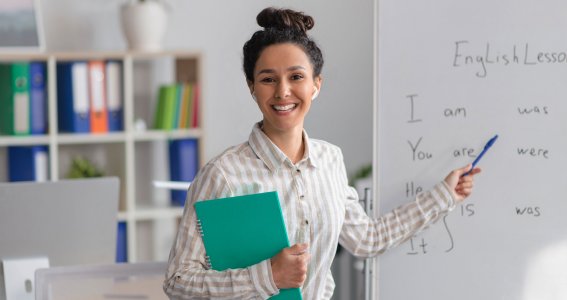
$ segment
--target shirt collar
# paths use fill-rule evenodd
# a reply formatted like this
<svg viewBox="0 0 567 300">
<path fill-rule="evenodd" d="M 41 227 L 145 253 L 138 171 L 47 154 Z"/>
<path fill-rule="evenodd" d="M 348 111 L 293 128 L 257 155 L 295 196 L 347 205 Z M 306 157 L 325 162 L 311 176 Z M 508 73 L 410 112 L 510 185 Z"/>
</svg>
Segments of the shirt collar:
<svg viewBox="0 0 567 300">
<path fill-rule="evenodd" d="M 259 122 L 254 125 L 248 141 L 250 146 L 255 153 L 271 171 L 275 171 L 281 167 L 285 163 L 292 164 L 285 154 L 277 147 L 261 129 L 262 122 Z M 305 163 L 312 167 L 316 167 L 314 160 L 310 155 L 311 143 L 305 130 L 303 130 L 303 137 L 305 144 L 305 150 L 303 158 L 298 163 L 298 165 Z"/>
</svg>

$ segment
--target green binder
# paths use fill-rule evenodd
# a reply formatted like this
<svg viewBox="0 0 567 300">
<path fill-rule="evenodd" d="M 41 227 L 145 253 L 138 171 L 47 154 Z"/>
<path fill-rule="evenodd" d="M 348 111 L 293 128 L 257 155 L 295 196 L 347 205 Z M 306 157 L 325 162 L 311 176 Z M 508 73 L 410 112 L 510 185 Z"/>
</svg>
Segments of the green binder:
<svg viewBox="0 0 567 300">
<path fill-rule="evenodd" d="M 26 135 L 30 134 L 30 112 L 29 89 L 29 62 L 14 62 L 12 63 L 0 63 L 0 134 L 9 135 Z"/>
<path fill-rule="evenodd" d="M 270 258 L 279 253 L 282 249 L 290 246 L 277 192 L 271 192 L 224 198 L 198 202 L 194 204 L 203 241 L 211 268 L 218 271 L 222 271 L 228 269 L 245 268 Z M 289 300 L 303 299 L 299 288 L 293 289 L 282 289 L 278 295 L 270 298 L 276 300 Z"/>
</svg>

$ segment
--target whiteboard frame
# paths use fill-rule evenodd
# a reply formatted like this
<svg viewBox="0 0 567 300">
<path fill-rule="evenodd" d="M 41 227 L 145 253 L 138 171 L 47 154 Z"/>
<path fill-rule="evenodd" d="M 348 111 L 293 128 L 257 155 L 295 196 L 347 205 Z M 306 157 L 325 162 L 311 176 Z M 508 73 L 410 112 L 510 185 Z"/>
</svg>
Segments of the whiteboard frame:
<svg viewBox="0 0 567 300">
<path fill-rule="evenodd" d="M 373 138 L 372 166 L 378 166 L 379 151 L 378 118 L 378 48 L 378 18 L 379 0 L 373 0 L 373 80 Z M 372 167 L 373 188 L 372 195 L 374 217 L 378 217 L 381 213 L 380 208 L 380 199 L 379 195 L 380 185 L 378 167 Z M 379 300 L 379 287 L 378 283 L 379 275 L 379 258 L 373 259 L 373 263 L 370 281 L 371 284 L 370 289 L 371 299 L 375 299 Z"/>
</svg>

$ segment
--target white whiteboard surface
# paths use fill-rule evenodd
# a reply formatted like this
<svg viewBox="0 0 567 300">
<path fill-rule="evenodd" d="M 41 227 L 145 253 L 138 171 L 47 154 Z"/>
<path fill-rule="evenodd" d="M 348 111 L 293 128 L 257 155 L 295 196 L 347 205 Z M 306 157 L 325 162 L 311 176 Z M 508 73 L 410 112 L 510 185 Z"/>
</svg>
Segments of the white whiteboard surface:
<svg viewBox="0 0 567 300">
<path fill-rule="evenodd" d="M 379 257 L 379 269 L 375 281 L 379 300 L 479 300 L 530 300 L 567 299 L 567 2 L 547 0 L 483 0 L 467 1 L 445 0 L 426 1 L 412 0 L 377 0 L 377 38 L 377 97 L 375 134 L 376 144 L 374 165 L 377 191 L 373 197 L 380 202 L 380 212 L 386 212 L 401 204 L 412 200 L 417 189 L 428 190 L 451 170 L 471 162 L 493 135 L 499 134 L 498 140 L 478 164 L 484 171 L 476 177 L 474 193 L 465 203 L 429 229 Z"/>
</svg>

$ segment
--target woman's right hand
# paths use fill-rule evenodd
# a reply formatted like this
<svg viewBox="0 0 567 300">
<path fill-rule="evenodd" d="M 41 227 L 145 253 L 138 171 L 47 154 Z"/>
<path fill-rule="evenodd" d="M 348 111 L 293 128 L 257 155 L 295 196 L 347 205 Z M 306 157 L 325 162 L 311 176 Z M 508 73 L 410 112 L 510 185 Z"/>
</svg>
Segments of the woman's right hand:
<svg viewBox="0 0 567 300">
<path fill-rule="evenodd" d="M 278 289 L 297 288 L 302 286 L 306 278 L 307 272 L 307 267 L 310 257 L 309 253 L 307 252 L 308 248 L 308 244 L 296 244 L 291 247 L 285 248 L 271 259 L 271 265 L 273 278 Z"/>
<path fill-rule="evenodd" d="M 454 170 L 446 176 L 445 181 L 454 199 L 456 200 L 457 204 L 463 202 L 472 192 L 473 187 L 474 183 L 474 175 L 475 175 L 481 172 L 481 168 L 473 168 L 472 164 L 468 164 L 468 165 L 458 169 Z M 463 175 L 469 172 L 466 176 Z"/>
</svg>

